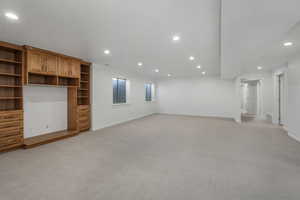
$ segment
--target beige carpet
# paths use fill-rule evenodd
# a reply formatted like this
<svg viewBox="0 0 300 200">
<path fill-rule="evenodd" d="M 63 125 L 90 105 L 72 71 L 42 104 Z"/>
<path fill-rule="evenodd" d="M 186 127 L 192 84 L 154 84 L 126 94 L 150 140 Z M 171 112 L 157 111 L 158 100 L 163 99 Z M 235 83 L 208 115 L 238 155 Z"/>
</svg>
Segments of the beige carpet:
<svg viewBox="0 0 300 200">
<path fill-rule="evenodd" d="M 201 200 L 300 200 L 300 143 L 291 139 L 279 128 L 269 124 L 262 124 L 248 123 L 240 125 L 229 120 L 209 118 L 163 115 L 155 115 L 95 132 L 88 133 L 54 143 L 27 150 L 21 150 L 0 154 L 0 200 L 7 200 Z"/>
</svg>

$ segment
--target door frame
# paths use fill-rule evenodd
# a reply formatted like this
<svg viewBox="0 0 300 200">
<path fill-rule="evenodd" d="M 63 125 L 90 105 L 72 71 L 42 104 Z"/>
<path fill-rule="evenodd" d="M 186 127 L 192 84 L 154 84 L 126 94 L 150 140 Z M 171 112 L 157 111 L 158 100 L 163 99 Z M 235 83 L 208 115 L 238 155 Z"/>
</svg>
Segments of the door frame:
<svg viewBox="0 0 300 200">
<path fill-rule="evenodd" d="M 274 85 L 274 110 L 272 122 L 273 124 L 285 126 L 286 122 L 287 110 L 287 96 L 288 92 L 287 85 L 288 81 L 287 70 L 287 66 L 277 70 L 273 73 Z M 278 100 L 280 99 L 279 96 L 280 95 L 279 88 L 280 87 L 279 82 L 279 76 L 283 75 L 283 91 L 281 91 L 282 94 L 281 105 L 279 105 L 280 101 Z M 281 120 L 279 117 L 279 113 L 281 113 Z M 281 106 L 282 108 L 283 109 L 279 110 Z"/>
<path fill-rule="evenodd" d="M 284 93 L 284 74 L 279 74 L 278 77 L 278 123 L 279 125 L 283 125 L 283 114 L 282 109 L 284 109 L 283 106 L 284 98 L 283 100 L 282 96 Z"/>
</svg>

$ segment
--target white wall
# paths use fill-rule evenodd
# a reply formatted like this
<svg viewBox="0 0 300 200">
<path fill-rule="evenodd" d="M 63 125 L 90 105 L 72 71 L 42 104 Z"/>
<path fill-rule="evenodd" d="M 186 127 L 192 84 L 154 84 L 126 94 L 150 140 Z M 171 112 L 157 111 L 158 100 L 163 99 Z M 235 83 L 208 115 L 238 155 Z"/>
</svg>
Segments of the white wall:
<svg viewBox="0 0 300 200">
<path fill-rule="evenodd" d="M 173 114 L 193 115 L 198 116 L 211 116 L 233 118 L 235 117 L 235 107 L 238 102 L 235 97 L 235 88 L 234 81 L 228 80 L 222 80 L 219 78 L 180 78 L 179 79 L 171 78 L 167 80 L 162 80 L 158 82 L 158 89 L 157 94 L 159 111 L 160 113 Z"/>
<path fill-rule="evenodd" d="M 43 87 L 31 86 L 27 86 L 23 88 L 24 102 L 24 137 L 26 138 L 48 133 L 67 129 L 67 88 L 53 87 L 49 87 L 45 86 Z"/>
<path fill-rule="evenodd" d="M 300 110 L 300 57 L 298 56 L 289 61 L 287 75 L 288 80 L 287 105 L 287 120 L 286 127 L 288 130 L 290 136 L 300 141 L 300 116 L 299 118 Z"/>
<path fill-rule="evenodd" d="M 93 96 L 92 107 L 92 129 L 95 130 L 134 119 L 149 115 L 157 112 L 156 101 L 152 102 L 145 102 L 145 83 L 152 83 L 152 81 L 147 79 L 139 78 L 138 76 L 126 73 L 119 72 L 112 69 L 98 64 L 93 64 L 93 88 L 92 92 Z M 113 96 L 112 83 L 112 78 L 117 78 L 115 77 L 120 77 L 128 79 L 130 83 L 130 91 L 127 97 L 128 103 L 124 105 L 113 105 L 112 100 Z"/>
<path fill-rule="evenodd" d="M 262 87 L 262 91 L 263 109 L 263 113 L 264 117 L 268 114 L 272 115 L 273 118 L 274 114 L 274 100 L 273 102 L 274 96 L 274 84 L 272 74 L 268 73 L 267 73 L 263 75 L 263 78 L 262 83 L 263 83 Z"/>
</svg>

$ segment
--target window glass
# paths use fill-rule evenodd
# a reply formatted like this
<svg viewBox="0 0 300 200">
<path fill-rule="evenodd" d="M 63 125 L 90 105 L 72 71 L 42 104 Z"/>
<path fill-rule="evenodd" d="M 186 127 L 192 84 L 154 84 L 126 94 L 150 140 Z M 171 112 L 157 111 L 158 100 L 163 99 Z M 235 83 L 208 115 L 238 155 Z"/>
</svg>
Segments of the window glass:
<svg viewBox="0 0 300 200">
<path fill-rule="evenodd" d="M 146 90 L 145 96 L 145 100 L 148 101 L 152 101 L 152 84 L 145 84 L 145 92 Z"/>
<path fill-rule="evenodd" d="M 113 79 L 113 104 L 127 103 L 126 102 L 126 79 L 114 78 Z"/>
</svg>

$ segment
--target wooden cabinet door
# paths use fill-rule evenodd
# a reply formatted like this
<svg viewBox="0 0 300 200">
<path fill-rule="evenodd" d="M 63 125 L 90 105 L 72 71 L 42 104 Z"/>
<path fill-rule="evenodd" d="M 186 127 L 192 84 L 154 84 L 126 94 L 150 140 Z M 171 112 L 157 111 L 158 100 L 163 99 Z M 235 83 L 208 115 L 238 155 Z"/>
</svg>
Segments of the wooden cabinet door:
<svg viewBox="0 0 300 200">
<path fill-rule="evenodd" d="M 80 76 L 80 62 L 74 59 L 70 58 L 59 57 L 59 75 L 62 76 L 66 77 L 79 78 Z"/>
<path fill-rule="evenodd" d="M 44 67 L 43 68 L 44 62 L 44 60 L 42 54 L 41 54 L 37 52 L 32 51 L 28 51 L 28 59 L 27 64 L 28 68 L 28 72 L 42 72 Z"/>
<path fill-rule="evenodd" d="M 57 56 L 48 54 L 47 56 L 46 54 L 44 59 L 45 59 L 46 72 L 47 74 L 51 74 L 55 75 L 57 74 L 58 62 L 58 58 Z"/>
<path fill-rule="evenodd" d="M 36 51 L 29 51 L 28 54 L 28 72 L 33 72 L 47 74 L 51 74 L 55 75 L 57 73 L 57 69 L 58 61 L 57 56 L 43 53 Z"/>
<path fill-rule="evenodd" d="M 65 68 L 64 67 L 65 63 L 63 62 L 65 62 L 63 58 L 61 57 L 59 57 L 58 71 L 58 75 L 60 76 L 64 76 L 65 74 L 64 75 L 64 70 Z"/>
<path fill-rule="evenodd" d="M 70 71 L 72 70 L 70 70 L 72 67 L 72 60 L 68 58 L 60 57 L 59 60 L 59 75 L 62 76 L 67 77 L 71 76 Z"/>
<path fill-rule="evenodd" d="M 80 62 L 76 60 L 73 60 L 72 69 L 72 73 L 71 71 L 72 77 L 80 78 Z"/>
</svg>

